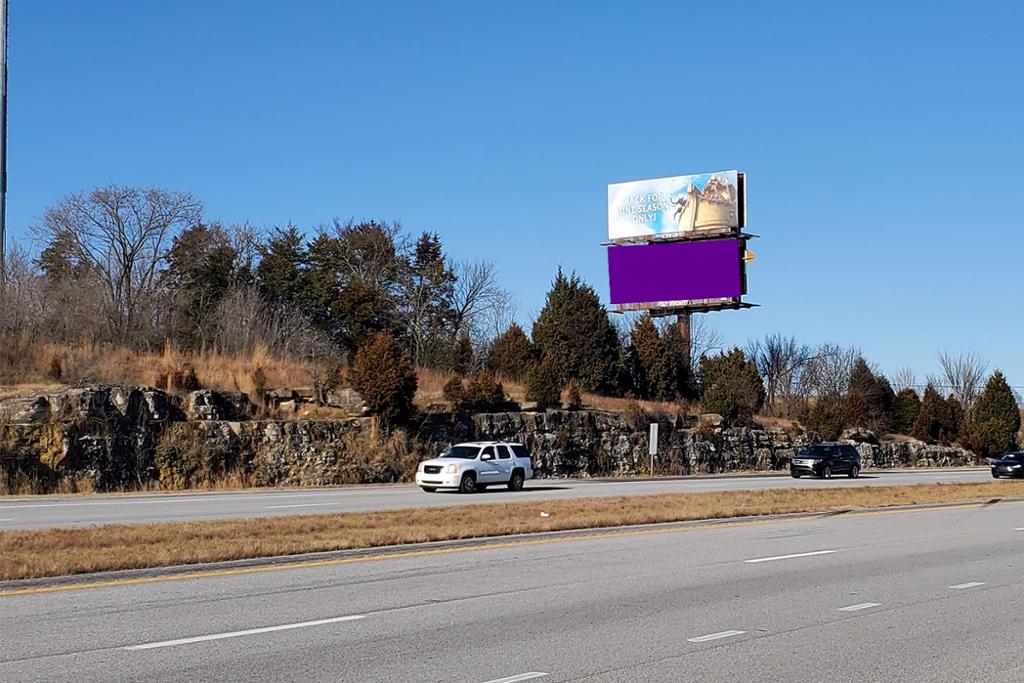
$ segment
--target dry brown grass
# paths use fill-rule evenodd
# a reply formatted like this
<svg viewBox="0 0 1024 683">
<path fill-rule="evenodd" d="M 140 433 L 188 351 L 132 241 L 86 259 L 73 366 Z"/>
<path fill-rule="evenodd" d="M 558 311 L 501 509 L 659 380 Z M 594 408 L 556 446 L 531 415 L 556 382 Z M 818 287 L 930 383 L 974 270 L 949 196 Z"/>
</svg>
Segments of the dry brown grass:
<svg viewBox="0 0 1024 683">
<path fill-rule="evenodd" d="M 24 348 L 7 349 L 0 363 L 0 385 L 6 385 L 2 392 L 8 395 L 52 388 L 57 384 L 47 375 L 53 358 L 58 358 L 62 369 L 62 382 L 72 384 L 96 383 L 159 386 L 161 377 L 168 373 L 193 368 L 202 387 L 252 392 L 252 373 L 259 366 L 266 372 L 269 387 L 299 387 L 311 384 L 307 366 L 291 359 L 274 356 L 261 347 L 246 355 L 226 355 L 214 352 L 191 354 L 184 353 L 169 345 L 159 352 L 147 352 L 101 344 L 64 345 L 44 343 L 26 344 Z M 8 340 L 13 346 L 21 343 Z"/>
<path fill-rule="evenodd" d="M 748 491 L 596 498 L 306 516 L 129 526 L 0 532 L 0 579 L 6 580 L 135 568 L 153 567 L 466 538 L 651 523 L 849 509 L 989 499 L 1024 495 L 1024 481 L 970 484 Z"/>
</svg>

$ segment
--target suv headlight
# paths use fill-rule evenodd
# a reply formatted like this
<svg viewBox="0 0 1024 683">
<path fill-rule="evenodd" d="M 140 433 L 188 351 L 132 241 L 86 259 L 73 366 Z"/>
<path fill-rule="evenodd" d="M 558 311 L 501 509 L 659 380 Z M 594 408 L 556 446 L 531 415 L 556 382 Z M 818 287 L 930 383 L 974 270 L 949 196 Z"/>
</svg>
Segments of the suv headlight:
<svg viewBox="0 0 1024 683">
<path fill-rule="evenodd" d="M 421 462 L 418 466 L 418 472 L 424 472 L 424 467 L 425 467 L 424 463 Z"/>
<path fill-rule="evenodd" d="M 456 473 L 459 471 L 459 467 L 457 463 L 450 463 L 445 468 L 445 473 Z"/>
</svg>

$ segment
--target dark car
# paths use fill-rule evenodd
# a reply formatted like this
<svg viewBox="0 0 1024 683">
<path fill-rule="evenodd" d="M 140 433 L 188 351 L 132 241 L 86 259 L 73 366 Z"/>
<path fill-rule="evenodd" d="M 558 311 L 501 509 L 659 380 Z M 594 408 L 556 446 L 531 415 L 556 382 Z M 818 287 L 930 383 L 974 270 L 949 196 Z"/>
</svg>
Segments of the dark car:
<svg viewBox="0 0 1024 683">
<path fill-rule="evenodd" d="M 851 478 L 859 477 L 860 470 L 860 454 L 853 445 L 829 443 L 820 443 L 807 447 L 791 460 L 791 474 L 795 479 L 805 475 L 830 478 L 835 474 L 845 473 Z"/>
<path fill-rule="evenodd" d="M 1005 455 L 1001 458 L 992 462 L 991 471 L 993 478 L 999 478 L 1003 476 L 1010 477 L 1019 477 L 1024 478 L 1024 452 L 1014 452 Z"/>
</svg>

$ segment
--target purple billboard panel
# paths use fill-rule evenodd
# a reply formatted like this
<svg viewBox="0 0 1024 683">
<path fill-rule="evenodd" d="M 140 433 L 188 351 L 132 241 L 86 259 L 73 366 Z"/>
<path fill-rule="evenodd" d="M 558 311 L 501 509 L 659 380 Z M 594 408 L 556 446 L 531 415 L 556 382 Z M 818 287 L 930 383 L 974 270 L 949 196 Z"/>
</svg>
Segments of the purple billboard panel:
<svg viewBox="0 0 1024 683">
<path fill-rule="evenodd" d="M 612 304 L 628 304 L 684 301 L 740 297 L 743 293 L 740 242 L 734 239 L 721 240 L 653 243 L 633 246 L 612 246 L 608 248 L 609 277 Z"/>
</svg>

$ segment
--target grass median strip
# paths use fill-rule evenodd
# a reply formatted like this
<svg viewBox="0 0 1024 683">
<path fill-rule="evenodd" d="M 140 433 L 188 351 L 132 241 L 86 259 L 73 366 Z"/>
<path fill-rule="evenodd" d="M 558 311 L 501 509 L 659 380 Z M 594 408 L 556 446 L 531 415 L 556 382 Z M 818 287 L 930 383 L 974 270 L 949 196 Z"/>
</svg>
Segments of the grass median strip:
<svg viewBox="0 0 1024 683">
<path fill-rule="evenodd" d="M 1024 482 L 1007 481 L 978 484 L 943 484 L 850 488 L 788 489 L 608 497 L 399 510 L 209 521 L 0 532 L 0 581 L 127 569 L 147 568 L 447 540 L 652 523 L 716 519 L 785 513 L 818 512 L 928 503 L 946 503 L 1024 495 Z"/>
</svg>

